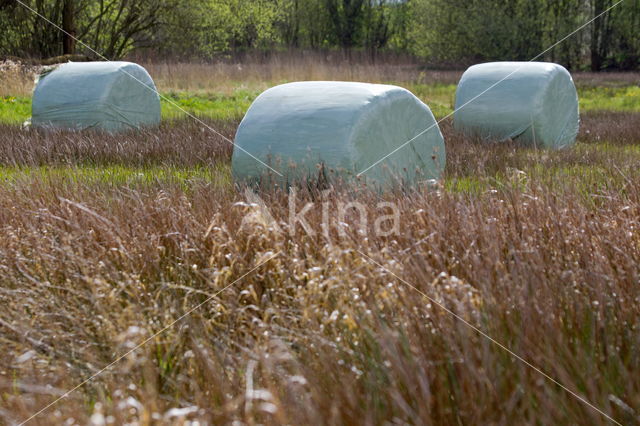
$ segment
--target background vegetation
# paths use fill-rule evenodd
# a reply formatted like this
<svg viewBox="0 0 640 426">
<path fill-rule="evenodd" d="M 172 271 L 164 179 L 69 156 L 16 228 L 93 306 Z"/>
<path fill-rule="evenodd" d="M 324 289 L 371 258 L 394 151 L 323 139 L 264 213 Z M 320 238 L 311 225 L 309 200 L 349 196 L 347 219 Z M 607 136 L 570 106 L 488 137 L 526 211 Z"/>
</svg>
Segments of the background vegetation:
<svg viewBox="0 0 640 426">
<path fill-rule="evenodd" d="M 164 105 L 165 120 L 160 128 L 116 135 L 89 132 L 24 131 L 19 125 L 28 107 L 33 78 L 32 71 L 14 67 L 12 73 L 0 73 L 1 113 L 9 124 L 0 124 L 0 346 L 0 424 L 14 424 L 24 420 L 158 331 L 168 329 L 33 420 L 33 424 L 178 424 L 187 420 L 203 423 L 290 424 L 408 423 L 423 424 L 609 424 L 606 418 L 452 317 L 401 279 L 502 343 L 623 424 L 639 424 L 640 418 L 640 265 L 640 100 L 637 73 L 575 73 L 583 109 L 577 146 L 561 151 L 523 150 L 510 143 L 485 144 L 454 133 L 449 120 L 441 123 L 447 146 L 447 168 L 441 187 L 379 194 L 358 188 L 326 194 L 300 189 L 297 210 L 306 202 L 346 203 L 358 199 L 372 218 L 378 201 L 393 201 L 400 209 L 400 236 L 361 235 L 359 214 L 350 214 L 328 234 L 288 233 L 288 199 L 281 191 L 260 193 L 283 232 L 274 229 L 233 185 L 230 173 L 231 144 Z M 444 116 L 453 105 L 453 88 L 461 72 L 423 71 L 418 66 L 345 64 L 285 56 L 259 63 L 223 64 L 145 64 L 162 92 L 197 114 L 230 139 L 253 95 L 276 82 L 315 78 L 385 82 L 408 86 Z M 308 223 L 319 231 L 322 213 L 320 207 L 307 214 Z M 172 323 L 207 299 L 211 300 L 179 322 Z"/>
<path fill-rule="evenodd" d="M 378 201 L 391 201 L 400 209 L 400 235 L 362 235 L 359 214 L 349 214 L 324 234 L 289 228 L 287 194 L 276 191 L 259 194 L 284 233 L 271 226 L 230 177 L 231 144 L 164 101 L 161 127 L 122 134 L 26 130 L 19 126 L 30 113 L 30 95 L 39 67 L 0 62 L 0 425 L 20 423 L 96 373 L 101 373 L 34 419 L 33 424 L 250 424 L 610 424 L 608 419 L 442 310 L 442 305 L 533 364 L 622 424 L 640 424 L 640 97 L 638 73 L 573 72 L 580 95 L 581 127 L 576 147 L 561 151 L 526 150 L 509 143 L 485 143 L 457 135 L 448 119 L 441 123 L 447 146 L 447 167 L 440 186 L 379 193 L 337 186 L 328 194 L 299 187 L 298 212 L 306 202 L 328 202 L 332 211 L 352 200 L 363 202 L 371 219 Z M 614 3 L 607 0 L 476 1 L 270 0 L 24 0 L 27 4 L 111 58 L 138 55 L 164 94 L 231 140 L 248 104 L 265 88 L 287 81 L 319 79 L 390 83 L 407 87 L 428 103 L 439 118 L 451 112 L 460 71 L 426 71 L 419 63 L 452 67 L 486 59 L 526 59 Z M 549 53 L 548 58 L 577 69 L 638 68 L 638 0 L 626 0 L 620 7 Z M 11 0 L 0 0 L 0 54 L 39 58 L 74 52 L 90 54 Z M 322 210 L 314 209 L 306 216 L 313 229 L 320 230 Z M 100 370 L 122 356 L 110 369 Z"/>
<path fill-rule="evenodd" d="M 529 60 L 547 47 L 615 4 L 616 0 L 251 0 L 106 0 L 98 2 L 86 0 L 22 0 L 30 7 L 109 58 L 116 59 L 134 51 L 148 56 L 190 59 L 209 59 L 240 55 L 247 52 L 260 52 L 263 56 L 275 51 L 306 49 L 332 51 L 349 56 L 355 53 L 374 59 L 382 53 L 409 55 L 432 65 L 457 66 L 488 60 Z M 625 0 L 621 4 L 542 58 L 563 64 L 572 69 L 637 69 L 640 62 L 640 0 Z M 13 0 L 0 0 L 0 55 L 42 58 L 78 52 L 93 55 Z"/>
</svg>

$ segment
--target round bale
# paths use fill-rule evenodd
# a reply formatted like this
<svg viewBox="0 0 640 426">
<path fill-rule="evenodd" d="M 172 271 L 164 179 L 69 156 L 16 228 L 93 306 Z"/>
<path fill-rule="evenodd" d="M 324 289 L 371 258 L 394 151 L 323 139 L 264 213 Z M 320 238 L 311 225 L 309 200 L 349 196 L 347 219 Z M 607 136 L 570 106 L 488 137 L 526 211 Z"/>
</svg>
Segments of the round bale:
<svg viewBox="0 0 640 426">
<path fill-rule="evenodd" d="M 525 146 L 556 149 L 568 147 L 575 143 L 579 125 L 578 99 L 576 89 L 570 74 L 565 68 L 557 64 L 541 62 L 494 62 L 475 65 L 469 68 L 463 75 L 456 92 L 454 127 L 467 135 L 498 141 L 512 139 Z"/>
<path fill-rule="evenodd" d="M 127 62 L 87 62 L 85 63 L 65 63 L 40 76 L 34 92 L 32 106 L 32 126 L 37 127 L 58 128 L 79 130 L 93 128 L 114 132 L 146 126 L 157 126 L 160 121 L 160 101 L 153 81 L 147 71 L 139 65 Z"/>
<path fill-rule="evenodd" d="M 251 106 L 237 130 L 231 168 L 235 179 L 242 182 L 255 182 L 271 172 L 271 177 L 284 184 L 297 180 L 321 177 L 336 178 L 347 181 L 358 177 L 366 182 L 378 185 L 413 184 L 419 181 L 440 178 L 445 165 L 445 148 L 442 135 L 430 109 L 410 92 L 403 88 L 387 85 L 347 82 L 297 82 L 273 87 L 260 95 Z M 267 164 L 283 176 L 278 176 L 262 163 Z"/>
</svg>

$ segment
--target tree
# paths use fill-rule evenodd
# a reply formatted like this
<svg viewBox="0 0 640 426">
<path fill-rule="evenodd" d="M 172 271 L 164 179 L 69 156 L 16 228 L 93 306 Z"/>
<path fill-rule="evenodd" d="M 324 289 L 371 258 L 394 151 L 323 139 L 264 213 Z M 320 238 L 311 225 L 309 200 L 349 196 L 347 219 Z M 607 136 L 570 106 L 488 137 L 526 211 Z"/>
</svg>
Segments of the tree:
<svg viewBox="0 0 640 426">
<path fill-rule="evenodd" d="M 593 22 L 591 28 L 591 44 L 590 48 L 591 54 L 591 67 L 592 71 L 598 71 L 602 69 L 609 52 L 612 33 L 612 14 L 609 12 L 605 12 L 612 4 L 612 0 L 591 0 L 592 14 L 595 17 L 605 13 Z"/>
<path fill-rule="evenodd" d="M 62 10 L 63 48 L 63 54 L 75 54 L 75 38 L 76 34 L 75 27 L 75 0 L 64 0 Z"/>
<path fill-rule="evenodd" d="M 329 15 L 332 21 L 335 37 L 337 38 L 339 46 L 345 49 L 351 48 L 357 43 L 359 34 L 361 20 L 363 16 L 363 8 L 364 0 L 325 0 L 325 4 Z"/>
<path fill-rule="evenodd" d="M 14 55 L 44 57 L 57 56 L 64 53 L 74 53 L 77 47 L 74 41 L 75 36 L 108 58 L 120 58 L 135 46 L 144 46 L 146 42 L 152 39 L 163 19 L 180 0 L 25 0 L 26 4 L 38 13 L 64 30 L 64 32 L 46 22 L 42 18 L 13 1 L 1 0 L 0 14 L 0 50 Z"/>
<path fill-rule="evenodd" d="M 370 52 L 373 56 L 380 49 L 384 48 L 387 44 L 391 35 L 390 18 L 390 12 L 386 0 L 366 0 L 363 21 L 364 45 Z"/>
<path fill-rule="evenodd" d="M 590 19 L 589 9 L 585 4 L 585 0 L 546 0 L 545 11 L 546 23 L 544 42 L 544 46 L 551 46 L 558 40 L 572 33 L 584 23 Z M 556 46 L 549 53 L 546 59 L 555 62 L 563 64 L 569 68 L 575 69 L 583 67 L 584 59 L 584 47 L 589 35 L 589 31 L 580 31 Z"/>
<path fill-rule="evenodd" d="M 153 36 L 162 24 L 162 18 L 173 9 L 178 0 L 101 0 L 97 2 L 84 0 L 83 7 L 78 10 L 78 16 L 77 20 L 83 23 L 82 27 L 79 32 L 81 40 L 87 40 L 92 48 L 111 59 L 119 58 L 136 46 L 150 46 Z"/>
<path fill-rule="evenodd" d="M 606 11 L 615 3 L 611 0 L 591 0 L 591 5 L 593 9 L 593 15 L 604 14 L 592 28 L 591 49 L 591 70 L 596 71 L 612 68 L 619 69 L 638 69 L 640 56 L 640 34 L 638 30 L 640 26 L 640 0 L 629 0 L 610 10 Z"/>
<path fill-rule="evenodd" d="M 257 49 L 265 51 L 279 48 L 365 50 L 374 58 L 378 51 L 387 49 L 412 53 L 426 62 L 448 66 L 462 66 L 489 60 L 529 60 L 591 19 L 602 13 L 590 26 L 572 35 L 539 59 L 554 61 L 575 69 L 637 69 L 640 64 L 640 0 L 628 0 L 608 11 L 617 0 L 255 0 L 21 0 L 65 31 L 60 31 L 20 5 L 16 0 L 0 0 L 0 55 L 31 57 L 47 57 L 78 52 L 91 55 L 89 49 L 73 42 L 76 37 L 110 59 L 121 58 L 136 48 L 151 48 L 161 55 L 169 56 L 210 58 L 231 53 Z"/>
</svg>

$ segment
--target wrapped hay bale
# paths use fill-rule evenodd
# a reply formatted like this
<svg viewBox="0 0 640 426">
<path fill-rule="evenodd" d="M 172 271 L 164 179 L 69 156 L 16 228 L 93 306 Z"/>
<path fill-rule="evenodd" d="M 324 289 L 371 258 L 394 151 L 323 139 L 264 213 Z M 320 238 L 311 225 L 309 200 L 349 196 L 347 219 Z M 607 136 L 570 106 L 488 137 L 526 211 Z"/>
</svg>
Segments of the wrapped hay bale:
<svg viewBox="0 0 640 426">
<path fill-rule="evenodd" d="M 565 68 L 557 64 L 540 62 L 495 62 L 476 65 L 469 68 L 463 75 L 456 92 L 454 123 L 456 129 L 466 134 L 492 140 L 502 140 L 513 139 L 526 146 L 559 149 L 574 145 L 579 126 L 578 97 L 572 78 Z"/>
<path fill-rule="evenodd" d="M 145 69 L 139 65 L 127 62 L 88 62 L 84 63 L 66 63 L 42 74 L 38 81 L 33 95 L 31 124 L 35 127 L 45 127 L 71 129 L 82 129 L 95 128 L 113 132 L 149 126 L 159 125 L 160 119 L 160 101 L 153 81 Z"/>
<path fill-rule="evenodd" d="M 251 156 L 256 157 L 284 175 L 284 179 L 274 175 L 280 183 L 317 178 L 320 174 L 330 180 L 335 177 L 347 181 L 412 139 L 414 140 L 365 172 L 362 177 L 366 182 L 384 185 L 400 183 L 411 184 L 421 180 L 440 178 L 445 165 L 445 149 L 442 135 L 430 109 L 410 92 L 400 87 L 376 84 L 341 82 L 297 82 L 274 87 L 261 94 L 250 107 L 237 131 L 232 161 L 232 169 L 235 180 L 253 182 L 261 180 L 269 169 Z"/>
</svg>

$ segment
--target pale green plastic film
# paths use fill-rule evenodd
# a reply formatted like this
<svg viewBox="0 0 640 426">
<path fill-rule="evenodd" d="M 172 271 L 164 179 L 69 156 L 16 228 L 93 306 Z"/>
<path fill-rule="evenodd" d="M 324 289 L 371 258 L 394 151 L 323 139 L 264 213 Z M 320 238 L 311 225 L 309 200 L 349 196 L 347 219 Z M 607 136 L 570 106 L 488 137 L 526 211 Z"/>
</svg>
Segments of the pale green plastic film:
<svg viewBox="0 0 640 426">
<path fill-rule="evenodd" d="M 158 125 L 160 121 L 160 101 L 153 81 L 145 69 L 139 65 L 127 62 L 89 62 L 85 63 L 66 63 L 43 75 L 39 78 L 33 95 L 31 124 L 35 127 L 57 128 L 81 130 L 91 128 L 114 132 Z"/>
<path fill-rule="evenodd" d="M 561 149 L 574 145 L 579 127 L 578 97 L 575 86 L 569 72 L 563 67 L 557 64 L 541 62 L 494 62 L 472 66 L 463 75 L 456 92 L 454 127 L 465 134 L 486 140 L 501 141 L 511 139 L 526 146 L 555 149 Z"/>
<path fill-rule="evenodd" d="M 394 86 L 362 83 L 320 81 L 291 83 L 274 87 L 261 94 L 251 106 L 237 131 L 232 161 L 233 176 L 238 181 L 258 181 L 270 170 L 251 156 L 255 157 L 282 173 L 284 177 L 275 176 L 281 183 L 318 176 L 320 164 L 328 178 L 334 177 L 347 181 L 355 179 L 358 174 L 383 158 L 381 162 L 363 173 L 360 179 L 366 182 L 385 186 L 389 184 L 414 184 L 420 181 L 441 178 L 445 165 L 445 147 L 441 132 L 430 109 L 406 89 Z M 391 155 L 386 156 L 413 138 L 414 140 Z"/>
</svg>

